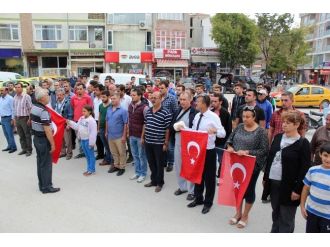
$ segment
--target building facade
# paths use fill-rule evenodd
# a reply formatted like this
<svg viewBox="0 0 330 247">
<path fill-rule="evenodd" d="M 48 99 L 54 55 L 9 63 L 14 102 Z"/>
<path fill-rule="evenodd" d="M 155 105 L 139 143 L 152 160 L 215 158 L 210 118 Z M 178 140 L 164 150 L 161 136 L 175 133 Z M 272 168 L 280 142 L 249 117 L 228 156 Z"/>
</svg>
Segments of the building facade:
<svg viewBox="0 0 330 247">
<path fill-rule="evenodd" d="M 299 80 L 305 82 L 315 83 L 320 83 L 321 79 L 325 80 L 326 84 L 330 82 L 330 17 L 330 13 L 307 13 L 303 14 L 300 14 L 301 22 L 301 26 L 306 27 L 311 27 L 311 32 L 306 35 L 305 40 L 309 44 L 310 48 L 310 53 L 307 55 L 310 56 L 310 63 L 303 66 L 298 67 L 299 72 Z"/>
</svg>

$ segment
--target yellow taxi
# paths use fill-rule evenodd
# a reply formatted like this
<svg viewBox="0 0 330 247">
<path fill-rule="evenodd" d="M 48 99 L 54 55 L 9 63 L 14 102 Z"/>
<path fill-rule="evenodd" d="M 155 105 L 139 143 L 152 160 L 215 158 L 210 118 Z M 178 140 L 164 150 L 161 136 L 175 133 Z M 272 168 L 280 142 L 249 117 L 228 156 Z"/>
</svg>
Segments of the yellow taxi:
<svg viewBox="0 0 330 247">
<path fill-rule="evenodd" d="M 319 107 L 323 105 L 324 103 L 328 103 L 329 105 L 330 99 L 330 89 L 321 86 L 315 85 L 304 84 L 300 85 L 297 85 L 292 87 L 287 90 L 291 92 L 292 92 L 294 96 L 294 106 L 303 107 Z M 282 104 L 280 95 L 277 95 L 275 99 L 276 103 L 276 106 L 281 107 Z"/>
</svg>

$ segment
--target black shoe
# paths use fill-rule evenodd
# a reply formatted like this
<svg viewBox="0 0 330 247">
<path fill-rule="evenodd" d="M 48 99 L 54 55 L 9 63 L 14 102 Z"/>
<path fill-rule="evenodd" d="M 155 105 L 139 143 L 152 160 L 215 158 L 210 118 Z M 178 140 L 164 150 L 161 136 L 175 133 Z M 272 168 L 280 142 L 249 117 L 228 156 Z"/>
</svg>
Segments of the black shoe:
<svg viewBox="0 0 330 247">
<path fill-rule="evenodd" d="M 171 172 L 173 169 L 173 165 L 168 165 L 166 169 L 166 172 Z"/>
<path fill-rule="evenodd" d="M 26 157 L 32 156 L 30 155 L 33 153 L 29 152 L 26 152 Z"/>
<path fill-rule="evenodd" d="M 133 158 L 130 156 L 129 156 L 126 162 L 129 163 L 133 162 Z"/>
<path fill-rule="evenodd" d="M 60 191 L 60 188 L 54 188 L 53 187 L 43 190 L 42 191 L 43 194 L 48 193 L 55 193 Z"/>
<path fill-rule="evenodd" d="M 195 196 L 192 194 L 188 194 L 186 199 L 189 201 L 191 201 L 195 199 Z"/>
<path fill-rule="evenodd" d="M 2 151 L 10 151 L 12 149 L 9 148 L 5 148 L 7 149 L 2 149 Z"/>
<path fill-rule="evenodd" d="M 97 155 L 95 158 L 97 160 L 104 159 L 104 156 Z"/>
<path fill-rule="evenodd" d="M 207 214 L 210 210 L 211 207 L 209 206 L 205 206 L 205 204 L 202 210 L 202 214 Z"/>
<path fill-rule="evenodd" d="M 120 170 L 116 167 L 113 167 L 109 169 L 108 172 L 109 173 L 113 173 L 118 171 Z"/>
<path fill-rule="evenodd" d="M 13 153 L 17 151 L 17 149 L 13 149 L 8 152 L 9 153 Z"/>
<path fill-rule="evenodd" d="M 199 205 L 203 205 L 203 202 L 197 202 L 195 199 L 194 201 L 188 204 L 187 206 L 188 208 L 192 208 L 198 206 Z"/>
<path fill-rule="evenodd" d="M 123 175 L 125 173 L 125 169 L 119 169 L 119 170 L 116 175 L 119 176 Z"/>
<path fill-rule="evenodd" d="M 26 154 L 26 151 L 22 150 L 24 151 L 19 152 L 18 155 L 21 155 Z"/>
<path fill-rule="evenodd" d="M 144 187 L 148 187 L 157 186 L 151 182 L 148 183 L 144 185 Z"/>
<path fill-rule="evenodd" d="M 76 159 L 77 159 L 85 157 L 85 154 L 81 153 L 77 155 L 73 158 Z"/>
<path fill-rule="evenodd" d="M 183 191 L 180 189 L 179 189 L 175 191 L 174 194 L 175 195 L 177 196 L 187 192 L 188 191 Z"/>
</svg>

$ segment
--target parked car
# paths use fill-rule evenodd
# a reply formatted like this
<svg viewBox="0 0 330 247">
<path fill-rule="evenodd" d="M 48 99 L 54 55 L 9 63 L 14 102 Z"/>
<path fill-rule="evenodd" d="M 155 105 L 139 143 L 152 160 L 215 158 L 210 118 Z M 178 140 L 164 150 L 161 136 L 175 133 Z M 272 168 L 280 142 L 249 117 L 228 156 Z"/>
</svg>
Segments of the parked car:
<svg viewBox="0 0 330 247">
<path fill-rule="evenodd" d="M 330 98 L 330 89 L 329 89 L 325 87 L 314 85 L 302 84 L 304 85 L 297 85 L 292 87 L 287 90 L 291 92 L 292 92 L 294 96 L 294 101 L 293 105 L 295 106 L 306 107 L 320 107 L 324 105 L 322 104 L 329 104 Z M 282 95 L 277 95 L 275 99 L 276 101 L 276 106 L 281 107 L 282 103 L 280 99 Z"/>
<path fill-rule="evenodd" d="M 23 78 L 23 76 L 17 73 L 12 72 L 0 71 L 0 81 L 4 82 L 7 81 L 21 79 Z"/>
</svg>

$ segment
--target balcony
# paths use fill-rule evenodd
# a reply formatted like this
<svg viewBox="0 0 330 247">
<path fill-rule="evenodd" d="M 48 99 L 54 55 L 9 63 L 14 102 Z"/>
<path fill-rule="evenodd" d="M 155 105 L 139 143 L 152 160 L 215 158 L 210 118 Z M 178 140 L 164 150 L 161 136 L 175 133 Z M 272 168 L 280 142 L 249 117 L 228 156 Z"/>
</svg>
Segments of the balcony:
<svg viewBox="0 0 330 247">
<path fill-rule="evenodd" d="M 313 35 L 314 36 L 312 33 L 310 34 L 305 35 L 305 40 L 309 40 L 313 39 Z"/>
</svg>

